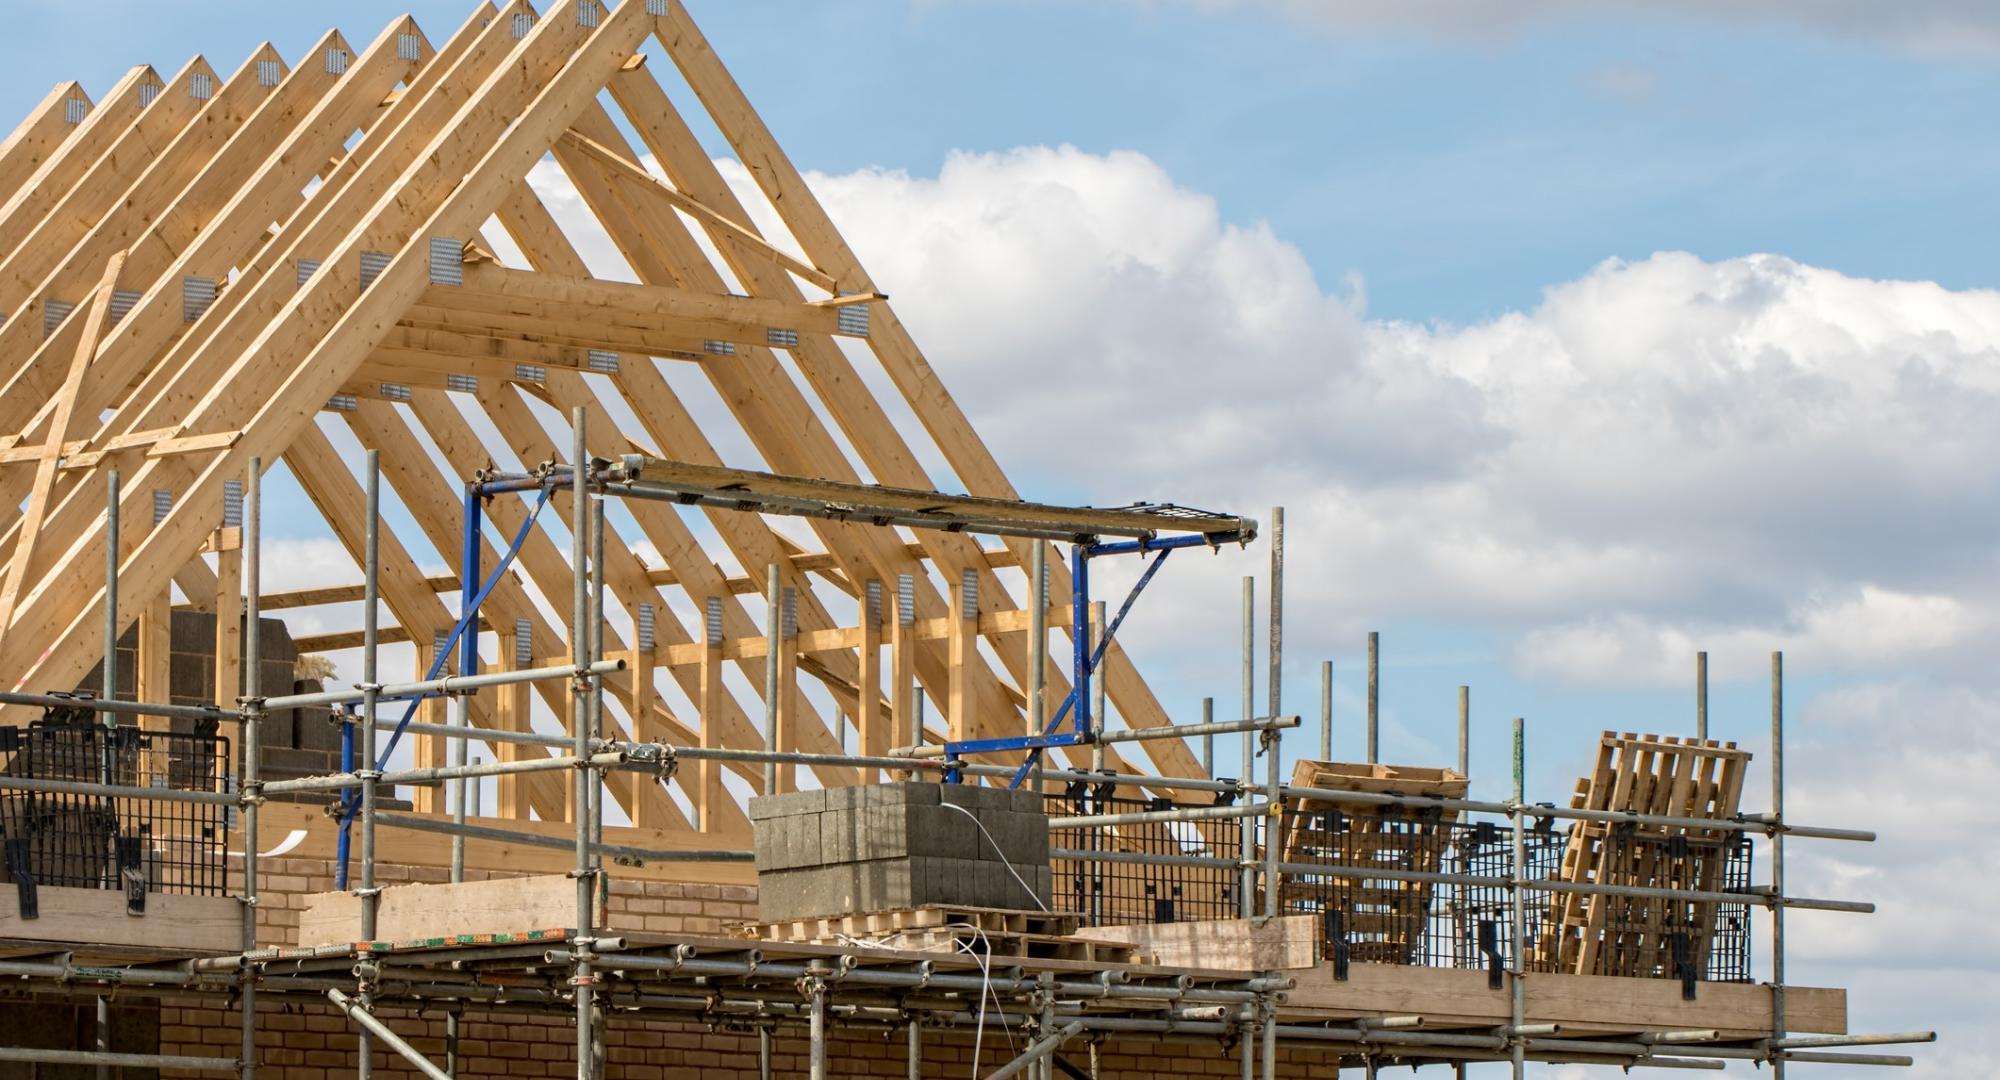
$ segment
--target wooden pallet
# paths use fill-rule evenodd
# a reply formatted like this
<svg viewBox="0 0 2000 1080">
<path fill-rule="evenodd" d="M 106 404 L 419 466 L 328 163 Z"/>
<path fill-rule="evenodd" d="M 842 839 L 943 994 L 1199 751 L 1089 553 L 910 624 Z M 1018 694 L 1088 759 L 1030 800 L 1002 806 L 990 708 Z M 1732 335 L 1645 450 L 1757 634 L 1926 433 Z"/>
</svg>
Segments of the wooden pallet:
<svg viewBox="0 0 2000 1080">
<path fill-rule="evenodd" d="M 1130 944 L 1075 938 L 1081 919 L 1075 914 L 971 907 L 928 906 L 912 909 L 840 915 L 762 924 L 745 924 L 733 929 L 738 937 L 769 942 L 850 943 L 859 940 L 895 950 L 950 953 L 968 949 L 995 957 L 1078 960 L 1106 963 L 1139 963 L 1145 951 Z"/>
<path fill-rule="evenodd" d="M 1439 872 L 1445 847 L 1443 831 L 1457 813 L 1433 814 L 1363 802 L 1319 797 L 1288 799 L 1282 825 L 1281 851 L 1284 862 L 1432 873 Z M 1283 910 L 1325 915 L 1329 904 L 1340 914 L 1348 957 L 1362 962 L 1409 964 L 1428 920 L 1432 883 L 1373 878 L 1289 876 L 1281 876 L 1280 897 Z M 1463 798 L 1468 790 L 1466 777 L 1447 769 L 1301 760 L 1296 764 L 1291 786 L 1356 792 Z M 1325 814 L 1335 810 L 1343 817 L 1338 828 L 1326 828 Z"/>
<path fill-rule="evenodd" d="M 1563 893 L 1551 898 L 1549 919 L 1534 952 L 1537 968 L 1563 972 L 1647 977 L 1673 973 L 1672 935 L 1679 930 L 1688 933 L 1688 958 L 1698 971 L 1705 969 L 1715 916 L 1715 904 Z M 1571 806 L 1576 808 L 1706 819 L 1726 819 L 1736 815 L 1749 754 L 1731 743 L 1604 732 L 1594 773 L 1579 781 Z M 1585 821 L 1573 826 L 1557 880 L 1582 884 L 1608 884 L 1715 891 L 1721 885 L 1729 833 L 1711 829 Z M 1677 837 L 1689 845 L 1686 857 L 1666 858 L 1662 854 Z"/>
</svg>

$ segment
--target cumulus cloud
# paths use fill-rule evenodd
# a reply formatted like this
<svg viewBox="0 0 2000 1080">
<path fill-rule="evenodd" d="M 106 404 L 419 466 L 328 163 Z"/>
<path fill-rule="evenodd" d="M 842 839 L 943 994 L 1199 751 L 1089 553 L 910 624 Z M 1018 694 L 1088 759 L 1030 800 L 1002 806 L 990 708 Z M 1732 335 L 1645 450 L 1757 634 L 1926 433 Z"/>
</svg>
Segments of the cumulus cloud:
<svg viewBox="0 0 2000 1080">
<path fill-rule="evenodd" d="M 1258 12 L 1275 14 L 1311 26 L 1338 33 L 1416 32 L 1454 39 L 1479 40 L 1510 34 L 1537 24 L 1625 15 L 1680 20 L 1699 20 L 1746 24 L 1790 24 L 1869 41 L 1886 41 L 1910 48 L 1947 51 L 2000 47 L 2000 11 L 1980 0 L 1908 0 L 1885 4 L 1872 0 L 1616 0 L 1516 0 L 1506 3 L 1466 3 L 1454 0 L 1126 0 L 1145 6 L 1175 3 L 1214 13 Z"/>
<path fill-rule="evenodd" d="M 1103 504 L 1155 497 L 1252 511 L 1282 501 L 1303 544 L 1292 551 L 1296 594 L 1362 623 L 1390 614 L 1476 623 L 1523 635 L 1516 659 L 1530 672 L 1567 680 L 1653 682 L 1696 647 L 1797 648 L 1832 667 L 1964 651 L 1988 634 L 1997 507 L 1990 469 L 2000 438 L 1989 422 L 2000 386 L 2000 293 L 1861 279 L 1767 254 L 1710 262 L 1682 252 L 1601 264 L 1546 290 L 1539 306 L 1467 326 L 1371 321 L 1358 283 L 1322 284 L 1300 252 L 1264 226 L 1226 223 L 1212 199 L 1181 187 L 1145 156 L 1036 148 L 952 156 L 935 178 L 877 169 L 811 179 L 975 423 L 1025 490 L 1075 483 Z M 1089 447 L 1090 469 L 1073 468 L 1078 447 Z"/>
<path fill-rule="evenodd" d="M 1974 639 L 1986 626 L 1986 612 L 1951 596 L 1896 593 L 1866 584 L 1842 599 L 1813 598 L 1777 626 L 1667 623 L 1630 614 L 1594 618 L 1533 629 L 1523 634 L 1515 650 L 1516 666 L 1529 675 L 1576 683 L 1614 681 L 1676 686 L 1686 683 L 1688 658 L 1698 650 L 1710 650 L 1716 658 L 1710 673 L 1718 679 L 1753 677 L 1762 669 L 1761 654 L 1775 649 L 1810 658 L 1819 669 L 1863 671 L 1922 662 Z"/>
<path fill-rule="evenodd" d="M 1684 681 L 1692 650 L 1711 649 L 1717 679 L 1750 675 L 1774 647 L 1844 681 L 1802 697 L 1794 721 L 1794 819 L 1851 824 L 1860 799 L 1883 844 L 1794 846 L 1794 893 L 1879 901 L 1882 916 L 1793 916 L 1799 981 L 1855 987 L 1853 1015 L 1881 1028 L 1946 1027 L 1951 1043 L 1925 1055 L 1929 1075 L 1984 1075 L 2000 1050 L 1980 1026 L 2000 997 L 2000 944 L 1965 882 L 2000 880 L 1979 797 L 2000 778 L 2000 693 L 1985 657 L 1996 643 L 1995 395 L 2000 392 L 2000 293 L 1856 278 L 1770 254 L 1712 261 L 1674 252 L 1587 267 L 1527 309 L 1465 326 L 1371 320 L 1360 281 L 1321 282 L 1302 253 L 1264 225 L 1227 222 L 1212 199 L 1180 186 L 1144 155 L 1034 148 L 950 157 L 935 177 L 879 169 L 808 178 L 961 405 L 1026 495 L 1113 503 L 1152 497 L 1247 511 L 1285 502 L 1291 527 L 1288 595 L 1314 617 L 1287 636 L 1307 652 L 1389 614 L 1491 630 L 1531 682 L 1652 685 Z M 1234 575 L 1260 570 L 1261 551 L 1235 561 L 1187 556 L 1126 636 L 1157 671 L 1194 656 L 1186 641 L 1233 622 Z M 906 413 L 891 409 L 942 483 L 950 483 Z M 858 351 L 862 374 L 886 402 L 897 393 Z M 769 209 L 747 198 L 765 232 L 787 243 Z M 739 164 L 719 163 L 746 197 L 756 188 Z M 614 273 L 615 254 L 586 239 L 586 254 Z M 699 419 L 712 434 L 730 425 L 719 407 Z M 560 177 L 545 169 L 535 179 L 559 197 Z M 1925 675 L 1883 682 L 1887 667 Z"/>
</svg>

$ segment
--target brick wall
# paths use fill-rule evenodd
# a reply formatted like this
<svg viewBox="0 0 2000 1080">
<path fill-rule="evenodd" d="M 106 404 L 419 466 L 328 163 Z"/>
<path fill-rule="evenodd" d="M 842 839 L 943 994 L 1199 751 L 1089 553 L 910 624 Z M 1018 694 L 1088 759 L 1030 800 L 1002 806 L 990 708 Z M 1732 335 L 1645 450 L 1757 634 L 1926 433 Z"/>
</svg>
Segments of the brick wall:
<svg viewBox="0 0 2000 1080">
<path fill-rule="evenodd" d="M 755 1080 L 759 1072 L 756 1034 L 693 1023 L 612 1018 L 605 1034 L 607 1080 Z M 459 1078 L 575 1077 L 574 1026 L 566 1017 L 467 1012 L 461 1022 Z M 355 1074 L 357 1041 L 350 1024 L 334 1010 L 259 1007 L 259 1076 L 273 1080 L 346 1080 Z M 1106 1041 L 1097 1047 L 1100 1080 L 1133 1080 L 1164 1076 L 1233 1078 L 1240 1074 L 1236 1054 L 1215 1043 Z M 169 1004 L 161 1011 L 162 1052 L 234 1056 L 240 1043 L 239 1014 L 230 1009 Z M 904 1077 L 907 1059 L 903 1032 L 841 1032 L 829 1043 L 829 1073 L 836 1077 Z M 924 1076 L 957 1078 L 974 1075 L 972 1032 L 925 1030 Z M 444 1063 L 446 1022 L 441 1014 L 416 1015 L 384 1009 L 377 1014 L 432 1062 Z M 806 1076 L 809 1049 L 801 1027 L 782 1027 L 773 1042 L 773 1076 Z M 1335 1074 L 1333 1055 L 1288 1053 L 1281 1056 L 1280 1077 L 1299 1079 Z M 984 1038 L 980 1076 L 1010 1059 L 1024 1039 L 989 1026 Z M 378 1045 L 373 1056 L 374 1075 L 382 1080 L 422 1080 L 406 1062 Z M 1088 1071 L 1090 1048 L 1081 1038 L 1068 1044 L 1066 1058 Z M 164 1070 L 163 1079 L 185 1075 Z"/>
<path fill-rule="evenodd" d="M 757 1035 L 741 1029 L 613 1014 L 605 1032 L 607 1080 L 754 1080 L 758 1073 Z M 571 1016 L 468 1011 L 461 1020 L 460 1079 L 575 1076 L 575 1030 Z M 263 1080 L 347 1080 L 357 1069 L 353 1024 L 329 1006 L 277 1002 L 267 997 L 259 1007 L 258 1050 Z M 756 918 L 754 887 L 619 879 L 613 869 L 607 911 L 612 929 L 716 936 L 731 924 Z M 1144 1076 L 1238 1077 L 1235 1052 L 1214 1042 L 1107 1041 L 1097 1047 L 1101 1080 L 1138 1080 Z M 332 865 L 324 860 L 262 859 L 258 936 L 264 945 L 294 944 L 304 896 L 333 889 Z M 234 1057 L 240 1046 L 240 1014 L 234 1006 L 199 1000 L 168 1000 L 159 1011 L 159 1053 Z M 839 1031 L 829 1050 L 830 1073 L 838 1077 L 903 1077 L 907 1059 L 902 1031 Z M 925 1030 L 925 1076 L 973 1076 L 973 1034 L 965 1030 Z M 383 1008 L 377 1015 L 436 1063 L 445 1060 L 445 1020 L 441 1012 L 419 1014 Z M 808 1046 L 801 1026 L 782 1027 L 774 1043 L 774 1076 L 804 1076 L 808 1070 Z M 1283 1053 L 1281 1077 L 1329 1076 L 1336 1065 L 1331 1055 Z M 448 880 L 444 869 L 377 863 L 379 885 Z M 981 1074 L 1013 1057 L 1008 1034 L 994 1024 L 984 1032 Z M 419 1080 L 420 1074 L 378 1045 L 372 1065 L 381 1080 Z M 1089 1044 L 1077 1039 L 1065 1056 L 1087 1070 Z M 1019 1031 L 1012 1033 L 1012 1048 L 1025 1044 Z M 508 876 L 468 870 L 476 878 Z M 163 1078 L 195 1075 L 166 1071 Z"/>
</svg>

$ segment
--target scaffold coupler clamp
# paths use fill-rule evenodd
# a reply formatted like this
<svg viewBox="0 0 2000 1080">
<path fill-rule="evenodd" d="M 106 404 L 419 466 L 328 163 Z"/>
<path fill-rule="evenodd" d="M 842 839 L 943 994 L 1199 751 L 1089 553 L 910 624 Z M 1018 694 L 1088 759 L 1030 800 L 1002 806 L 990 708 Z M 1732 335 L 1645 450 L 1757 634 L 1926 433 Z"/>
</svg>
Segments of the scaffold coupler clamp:
<svg viewBox="0 0 2000 1080">
<path fill-rule="evenodd" d="M 661 782 L 669 781 L 678 771 L 678 754 L 672 746 L 659 743 L 635 743 L 624 747 L 628 763 L 649 767 Z"/>
<path fill-rule="evenodd" d="M 378 987 L 381 973 L 379 967 L 372 961 L 363 959 L 357 962 L 350 971 L 356 980 L 358 992 L 361 996 L 360 1006 L 368 1011 L 373 1013 L 373 991 Z"/>
</svg>

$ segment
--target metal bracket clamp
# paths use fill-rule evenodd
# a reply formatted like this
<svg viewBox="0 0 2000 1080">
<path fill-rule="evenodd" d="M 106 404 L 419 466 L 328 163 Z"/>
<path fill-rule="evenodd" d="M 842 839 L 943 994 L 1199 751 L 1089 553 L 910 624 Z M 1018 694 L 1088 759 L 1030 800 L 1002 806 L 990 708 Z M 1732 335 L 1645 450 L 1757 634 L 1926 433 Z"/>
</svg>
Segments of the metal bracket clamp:
<svg viewBox="0 0 2000 1080">
<path fill-rule="evenodd" d="M 663 782 L 672 778 L 678 771 L 678 755 L 673 747 L 658 743 L 635 743 L 625 747 L 626 761 L 630 764 L 645 766 L 650 765 L 657 778 Z"/>
<path fill-rule="evenodd" d="M 7 838 L 4 842 L 5 863 L 17 886 L 18 916 L 25 921 L 39 918 L 38 890 L 29 855 L 28 841 L 24 838 Z"/>
</svg>

